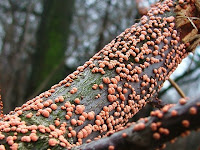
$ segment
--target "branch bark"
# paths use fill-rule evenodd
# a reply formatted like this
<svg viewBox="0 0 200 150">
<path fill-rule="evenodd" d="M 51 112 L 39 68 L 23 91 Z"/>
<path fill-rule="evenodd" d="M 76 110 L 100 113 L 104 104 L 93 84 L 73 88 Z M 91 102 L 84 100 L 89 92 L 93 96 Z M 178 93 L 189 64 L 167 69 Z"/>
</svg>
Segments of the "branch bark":
<svg viewBox="0 0 200 150">
<path fill-rule="evenodd" d="M 11 147 L 15 146 L 21 149 L 48 149 L 46 148 L 58 149 L 71 148 L 82 144 L 91 140 L 96 140 L 108 136 L 125 128 L 130 118 L 133 116 L 146 105 L 146 103 L 157 97 L 157 94 L 164 82 L 176 68 L 183 58 L 198 45 L 198 38 L 189 39 L 189 35 L 198 36 L 198 32 L 194 31 L 190 22 L 183 22 L 180 18 L 184 16 L 198 16 L 198 10 L 195 5 L 197 1 L 190 1 L 182 3 L 182 1 L 175 2 L 171 0 L 165 0 L 156 4 L 146 15 L 141 18 L 140 22 L 127 29 L 107 45 L 82 66 L 78 67 L 76 71 L 68 76 L 50 89 L 31 100 L 4 117 L 0 123 L 1 134 L 0 135 L 2 146 Z M 194 24 L 199 28 L 200 23 L 198 19 Z M 145 125 L 139 125 L 136 130 L 143 128 Z M 139 142 L 141 137 L 135 137 Z"/>
<path fill-rule="evenodd" d="M 199 97 L 188 100 L 182 98 L 176 105 L 168 105 L 164 107 L 160 110 L 158 110 L 151 112 L 151 116 L 147 118 L 142 118 L 139 122 L 133 123 L 128 128 L 113 134 L 111 136 L 100 139 L 96 141 L 92 141 L 91 143 L 84 144 L 78 147 L 73 148 L 75 149 L 86 149 L 88 150 L 93 149 L 97 150 L 104 149 L 109 149 L 109 147 L 113 147 L 117 150 L 129 149 L 140 150 L 148 150 L 157 148 L 167 142 L 173 140 L 179 136 L 183 137 L 189 134 L 189 131 L 193 130 L 197 130 L 200 126 L 200 122 L 198 118 L 200 117 L 200 101 Z"/>
</svg>

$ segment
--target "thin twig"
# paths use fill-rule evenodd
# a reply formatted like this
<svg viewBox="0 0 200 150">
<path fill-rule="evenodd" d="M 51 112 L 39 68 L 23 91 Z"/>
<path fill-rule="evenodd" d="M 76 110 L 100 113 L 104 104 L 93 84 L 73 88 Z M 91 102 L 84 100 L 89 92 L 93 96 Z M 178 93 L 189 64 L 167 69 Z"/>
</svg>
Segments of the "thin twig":
<svg viewBox="0 0 200 150">
<path fill-rule="evenodd" d="M 196 26 L 193 22 L 190 17 L 187 17 L 187 18 L 195 29 L 198 31 L 197 27 Z"/>
<path fill-rule="evenodd" d="M 185 98 L 186 97 L 184 93 L 181 89 L 176 83 L 175 81 L 170 78 L 168 80 L 171 84 L 176 90 L 182 98 Z"/>
</svg>

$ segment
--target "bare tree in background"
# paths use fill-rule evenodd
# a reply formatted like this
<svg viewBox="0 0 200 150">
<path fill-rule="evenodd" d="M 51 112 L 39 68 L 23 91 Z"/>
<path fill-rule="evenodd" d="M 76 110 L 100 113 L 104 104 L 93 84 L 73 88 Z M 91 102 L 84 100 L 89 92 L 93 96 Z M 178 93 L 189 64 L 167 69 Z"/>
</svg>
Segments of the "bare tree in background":
<svg viewBox="0 0 200 150">
<path fill-rule="evenodd" d="M 37 35 L 37 46 L 33 58 L 32 72 L 30 76 L 29 83 L 29 88 L 26 96 L 32 96 L 29 98 L 32 98 L 52 85 L 56 83 L 61 79 L 71 72 L 64 67 L 65 58 L 64 54 L 67 46 L 67 40 L 70 33 L 70 25 L 72 21 L 74 6 L 74 0 L 60 1 L 48 0 L 44 0 L 43 3 L 44 10 L 43 11 L 40 24 L 38 28 Z"/>
<path fill-rule="evenodd" d="M 24 101 L 24 97 L 26 93 L 27 81 L 29 75 L 31 63 L 31 55 L 34 49 L 35 44 L 34 39 L 34 34 L 35 26 L 37 26 L 38 19 L 36 11 L 34 16 L 33 14 L 37 1 L 19 1 L 21 2 L 9 0 L 7 1 L 0 1 L 1 20 L 0 21 L 2 29 L 3 35 L 1 35 L 2 38 L 0 58 L 0 69 L 1 75 L 0 86 L 2 90 L 2 97 L 5 102 L 5 111 L 7 112 L 17 105 L 21 105 Z"/>
</svg>

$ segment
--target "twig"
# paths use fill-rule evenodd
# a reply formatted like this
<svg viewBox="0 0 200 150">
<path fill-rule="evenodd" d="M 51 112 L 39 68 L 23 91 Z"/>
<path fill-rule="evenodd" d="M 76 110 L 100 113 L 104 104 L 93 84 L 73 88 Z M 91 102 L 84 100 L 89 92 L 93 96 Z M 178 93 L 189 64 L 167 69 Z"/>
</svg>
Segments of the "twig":
<svg viewBox="0 0 200 150">
<path fill-rule="evenodd" d="M 182 98 L 185 98 L 186 97 L 184 93 L 181 89 L 176 83 L 177 82 L 174 82 L 170 77 L 168 80 L 171 84 L 176 90 Z"/>
<path fill-rule="evenodd" d="M 196 26 L 193 22 L 190 17 L 187 17 L 187 18 L 195 29 L 198 31 L 197 27 Z"/>
</svg>

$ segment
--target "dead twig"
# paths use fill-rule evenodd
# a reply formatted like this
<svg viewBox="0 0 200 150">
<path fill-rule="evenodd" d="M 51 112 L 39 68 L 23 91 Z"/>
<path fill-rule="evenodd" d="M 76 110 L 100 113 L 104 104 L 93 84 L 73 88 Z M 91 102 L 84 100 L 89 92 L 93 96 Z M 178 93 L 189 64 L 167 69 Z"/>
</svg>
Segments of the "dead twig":
<svg viewBox="0 0 200 150">
<path fill-rule="evenodd" d="M 171 84 L 176 90 L 182 98 L 185 98 L 186 97 L 184 93 L 181 89 L 176 83 L 175 81 L 170 78 L 168 80 Z"/>
</svg>

